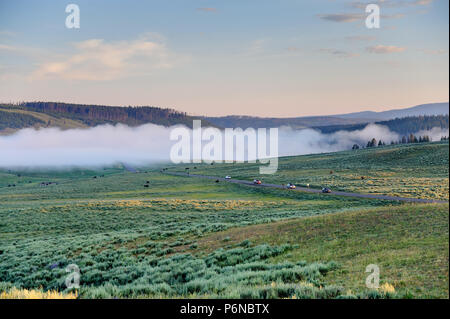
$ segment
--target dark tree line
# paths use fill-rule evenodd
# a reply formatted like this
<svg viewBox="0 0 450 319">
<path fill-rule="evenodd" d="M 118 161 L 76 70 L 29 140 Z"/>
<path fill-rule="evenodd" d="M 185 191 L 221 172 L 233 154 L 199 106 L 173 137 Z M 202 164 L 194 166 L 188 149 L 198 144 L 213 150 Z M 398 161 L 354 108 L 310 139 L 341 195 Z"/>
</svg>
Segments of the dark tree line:
<svg viewBox="0 0 450 319">
<path fill-rule="evenodd" d="M 391 145 L 402 144 L 419 143 L 423 143 L 432 142 L 432 140 L 428 135 L 420 136 L 418 137 L 413 134 L 409 134 L 408 136 L 403 136 L 401 140 L 399 141 L 391 141 L 390 143 Z M 374 138 L 366 143 L 366 148 L 379 147 L 387 145 L 384 141 L 380 140 L 378 141 Z M 354 144 L 352 148 L 353 150 L 360 149 L 360 147 L 358 144 Z M 445 140 L 449 140 L 448 139 L 447 137 L 443 137 L 442 136 L 441 141 Z"/>
<path fill-rule="evenodd" d="M 449 114 L 445 115 L 421 116 L 413 116 L 393 119 L 391 120 L 374 122 L 374 124 L 381 125 L 388 127 L 390 131 L 394 132 L 400 135 L 408 135 L 412 132 L 426 131 L 436 127 L 443 129 L 449 128 Z M 369 123 L 361 123 L 363 124 L 339 125 L 334 125 L 318 127 L 314 128 L 326 134 L 337 132 L 341 130 L 352 131 L 364 129 Z"/>
<path fill-rule="evenodd" d="M 408 117 L 402 118 L 397 118 L 393 120 L 387 121 L 377 122 L 377 124 L 387 126 L 390 130 L 395 132 L 399 134 L 408 136 L 412 132 L 427 131 L 433 128 L 437 127 L 443 129 L 449 128 L 449 114 L 445 115 L 421 116 Z"/>
<path fill-rule="evenodd" d="M 90 126 L 99 124 L 112 123 L 121 123 L 135 126 L 147 123 L 151 123 L 165 125 L 181 124 L 192 125 L 192 119 L 184 112 L 179 112 L 172 109 L 146 106 L 140 107 L 119 107 L 96 105 L 90 105 L 72 104 L 53 102 L 26 102 L 19 105 L 22 108 L 38 112 L 46 113 L 53 116 L 79 120 Z"/>
</svg>

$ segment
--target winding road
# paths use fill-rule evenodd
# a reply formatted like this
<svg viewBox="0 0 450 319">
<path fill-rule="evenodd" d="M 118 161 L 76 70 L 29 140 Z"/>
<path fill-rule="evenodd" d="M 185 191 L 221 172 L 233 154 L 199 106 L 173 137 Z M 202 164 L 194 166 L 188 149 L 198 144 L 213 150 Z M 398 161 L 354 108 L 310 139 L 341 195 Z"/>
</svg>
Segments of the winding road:
<svg viewBox="0 0 450 319">
<path fill-rule="evenodd" d="M 313 193 L 319 193 L 325 195 L 333 195 L 351 197 L 365 198 L 374 199 L 396 201 L 408 202 L 421 203 L 448 203 L 448 201 L 428 199 L 412 198 L 401 197 L 382 195 L 368 194 L 352 193 L 350 192 L 334 191 L 331 193 L 327 193 L 323 194 L 321 190 L 317 189 L 302 187 L 296 187 L 296 189 L 290 191 L 299 191 Z M 227 179 L 219 177 L 203 175 L 185 173 L 179 172 L 172 172 L 164 171 L 165 174 L 177 176 L 192 177 L 208 179 L 216 180 L 245 185 L 257 187 L 267 187 L 272 188 L 285 189 L 286 187 L 282 185 L 265 183 L 260 184 L 256 185 L 251 181 L 232 179 Z"/>
</svg>

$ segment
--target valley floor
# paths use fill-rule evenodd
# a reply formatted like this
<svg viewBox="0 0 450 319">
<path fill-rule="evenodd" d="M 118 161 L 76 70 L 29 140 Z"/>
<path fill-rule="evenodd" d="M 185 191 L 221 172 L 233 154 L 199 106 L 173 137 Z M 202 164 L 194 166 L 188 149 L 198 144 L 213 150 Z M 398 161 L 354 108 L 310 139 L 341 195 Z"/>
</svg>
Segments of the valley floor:
<svg viewBox="0 0 450 319">
<path fill-rule="evenodd" d="M 419 204 L 289 191 L 285 189 L 260 188 L 243 185 L 161 174 L 160 168 L 139 168 L 135 173 L 118 166 L 99 170 L 78 169 L 63 171 L 0 170 L 0 298 L 26 298 L 30 296 L 41 298 L 213 298 L 448 298 L 449 223 L 448 204 Z M 412 156 L 410 148 L 389 149 L 390 157 L 410 156 L 408 170 L 415 170 L 417 176 L 411 175 L 402 189 L 402 195 L 411 185 L 418 193 L 420 180 L 440 178 L 443 182 L 433 186 L 425 183 L 419 197 L 430 198 L 431 189 L 439 189 L 438 198 L 448 197 L 448 145 L 437 143 L 414 151 L 422 156 L 419 166 Z M 359 160 L 372 168 L 366 168 L 375 175 L 388 160 L 383 157 L 377 157 L 373 150 L 365 150 L 356 154 L 347 152 L 309 157 L 282 159 L 282 167 L 290 166 L 270 178 L 279 181 L 303 169 L 310 158 L 322 158 L 324 166 L 343 161 L 348 165 L 355 165 Z M 237 175 L 248 179 L 255 178 L 236 163 L 233 173 L 227 173 L 232 164 L 210 167 L 200 166 L 195 170 Z M 73 294 L 66 288 L 67 266 L 75 263 L 80 270 L 80 288 Z M 379 265 L 381 285 L 379 289 L 366 289 L 366 267 L 370 264 Z M 406 174 L 398 164 L 391 167 L 395 174 Z M 347 156 L 357 156 L 358 161 L 342 160 Z M 183 166 L 169 168 L 175 171 L 185 171 Z M 437 147 L 432 154 L 427 147 Z M 342 174 L 335 167 L 333 174 Z M 296 175 L 298 179 L 307 177 Z"/>
</svg>

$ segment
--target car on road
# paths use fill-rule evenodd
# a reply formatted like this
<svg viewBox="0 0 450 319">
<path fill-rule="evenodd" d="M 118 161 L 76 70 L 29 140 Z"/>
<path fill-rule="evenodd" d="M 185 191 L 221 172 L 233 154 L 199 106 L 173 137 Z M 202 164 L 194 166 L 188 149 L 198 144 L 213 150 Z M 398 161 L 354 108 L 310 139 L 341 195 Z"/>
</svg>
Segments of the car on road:
<svg viewBox="0 0 450 319">
<path fill-rule="evenodd" d="M 331 189 L 324 187 L 326 188 L 322 188 L 322 193 L 331 193 L 332 192 Z"/>
<path fill-rule="evenodd" d="M 231 176 L 227 176 L 229 175 L 225 176 L 225 179 L 231 179 Z"/>
<path fill-rule="evenodd" d="M 253 184 L 258 185 L 260 185 L 262 183 L 261 180 L 255 179 L 254 181 L 253 179 Z"/>
<path fill-rule="evenodd" d="M 296 189 L 296 186 L 294 184 L 290 183 L 288 183 L 287 186 L 288 189 Z"/>
</svg>

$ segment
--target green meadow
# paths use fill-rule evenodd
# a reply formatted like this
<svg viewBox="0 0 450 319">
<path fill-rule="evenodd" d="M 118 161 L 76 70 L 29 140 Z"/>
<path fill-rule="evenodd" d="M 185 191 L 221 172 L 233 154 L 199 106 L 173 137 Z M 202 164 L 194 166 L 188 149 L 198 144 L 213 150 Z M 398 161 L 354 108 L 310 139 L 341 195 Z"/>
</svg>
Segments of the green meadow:
<svg viewBox="0 0 450 319">
<path fill-rule="evenodd" d="M 67 265 L 76 264 L 80 270 L 80 288 L 76 290 L 78 298 L 448 298 L 448 204 L 419 205 L 387 201 L 295 192 L 283 189 L 272 189 L 163 174 L 160 166 L 139 168 L 137 172 L 130 172 L 119 166 L 99 169 L 45 170 L 0 170 L 0 293 L 20 289 L 69 293 L 65 283 Z M 313 187 L 327 186 L 337 189 L 425 198 L 448 199 L 448 143 L 433 143 L 327 154 L 281 158 L 278 174 L 263 177 L 266 182 L 309 184 Z M 187 166 L 193 172 L 216 176 L 231 175 L 236 178 L 249 179 L 257 178 L 258 164 L 200 164 L 194 170 L 194 165 L 170 166 L 169 170 L 184 171 Z M 381 285 L 380 289 L 369 289 L 365 287 L 366 267 L 370 264 L 379 264 Z"/>
<path fill-rule="evenodd" d="M 258 178 L 268 183 L 283 184 L 292 183 L 303 186 L 309 185 L 313 188 L 329 187 L 333 190 L 372 194 L 389 195 L 403 197 L 449 200 L 449 145 L 446 141 L 423 144 L 410 144 L 378 147 L 334 153 L 328 153 L 280 158 L 278 172 L 272 175 L 259 175 L 259 163 L 252 164 L 190 165 L 183 167 L 178 167 L 178 172 L 188 167 L 192 173 L 225 177 L 229 175 L 237 179 L 251 180 Z"/>
</svg>

